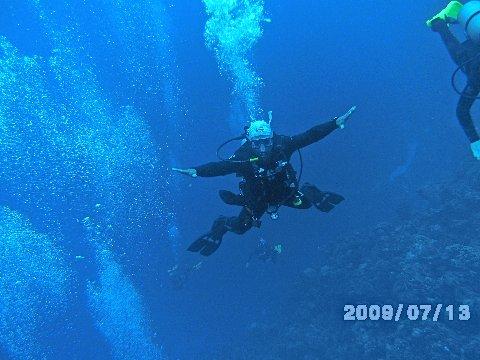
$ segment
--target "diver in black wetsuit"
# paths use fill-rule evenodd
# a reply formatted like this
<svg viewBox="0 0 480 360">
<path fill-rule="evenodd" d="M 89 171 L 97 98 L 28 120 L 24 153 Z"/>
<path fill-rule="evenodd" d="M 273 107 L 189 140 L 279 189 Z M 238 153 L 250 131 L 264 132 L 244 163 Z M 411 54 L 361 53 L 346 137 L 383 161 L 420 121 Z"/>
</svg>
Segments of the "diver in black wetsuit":
<svg viewBox="0 0 480 360">
<path fill-rule="evenodd" d="M 208 177 L 221 176 L 234 173 L 243 178 L 240 184 L 240 196 L 224 190 L 220 191 L 221 199 L 228 204 L 242 206 L 240 214 L 235 217 L 229 217 L 221 216 L 215 220 L 210 231 L 191 244 L 188 250 L 207 256 L 211 255 L 220 245 L 224 234 L 229 231 L 238 234 L 243 234 L 254 226 L 259 227 L 261 218 L 264 213 L 268 213 L 274 219 L 278 218 L 277 210 L 283 205 L 298 209 L 309 209 L 312 205 L 321 211 L 328 212 L 345 199 L 340 195 L 328 192 L 322 192 L 312 185 L 307 183 L 300 188 L 295 171 L 290 163 L 290 158 L 295 151 L 312 144 L 324 138 L 338 128 L 343 128 L 346 121 L 354 111 L 355 106 L 345 114 L 321 125 L 316 126 L 305 132 L 295 136 L 286 136 L 274 134 L 268 122 L 261 120 L 252 122 L 246 131 L 246 141 L 234 154 L 230 159 L 187 169 L 172 169 L 181 173 L 194 177 Z"/>
<path fill-rule="evenodd" d="M 476 159 L 480 159 L 480 138 L 472 119 L 471 113 L 471 109 L 476 99 L 480 92 L 480 45 L 472 40 L 468 39 L 461 43 L 450 31 L 446 20 L 438 17 L 431 21 L 429 25 L 433 31 L 439 33 L 452 59 L 461 69 L 467 77 L 467 84 L 461 93 L 456 110 L 457 117 L 465 133 L 469 140 L 472 152 Z"/>
</svg>

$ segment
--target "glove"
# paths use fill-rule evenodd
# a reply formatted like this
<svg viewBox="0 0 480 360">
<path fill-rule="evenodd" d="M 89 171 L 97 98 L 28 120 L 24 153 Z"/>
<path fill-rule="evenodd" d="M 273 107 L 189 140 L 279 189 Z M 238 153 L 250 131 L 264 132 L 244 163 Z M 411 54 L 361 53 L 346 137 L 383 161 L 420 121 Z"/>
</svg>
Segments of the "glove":
<svg viewBox="0 0 480 360">
<path fill-rule="evenodd" d="M 336 123 L 338 127 L 342 129 L 345 127 L 345 123 L 351 115 L 356 109 L 356 106 L 353 106 L 348 112 L 341 116 L 336 119 Z"/>
<path fill-rule="evenodd" d="M 191 169 L 193 168 L 186 169 L 172 168 L 172 170 L 180 173 L 186 175 L 193 177 L 197 177 L 197 173 L 196 169 Z"/>
<path fill-rule="evenodd" d="M 480 160 L 480 140 L 470 144 L 471 150 L 472 152 L 474 157 L 478 160 Z"/>
</svg>

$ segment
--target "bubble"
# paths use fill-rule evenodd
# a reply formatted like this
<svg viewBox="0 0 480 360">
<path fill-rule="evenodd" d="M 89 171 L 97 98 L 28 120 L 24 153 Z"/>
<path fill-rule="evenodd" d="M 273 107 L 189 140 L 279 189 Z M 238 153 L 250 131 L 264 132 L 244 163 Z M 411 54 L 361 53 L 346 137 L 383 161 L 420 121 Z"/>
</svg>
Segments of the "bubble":
<svg viewBox="0 0 480 360">
<path fill-rule="evenodd" d="M 257 75 L 253 69 L 249 59 L 251 51 L 263 33 L 262 23 L 266 21 L 264 14 L 264 0 L 203 0 L 209 18 L 205 28 L 205 38 L 208 47 L 214 50 L 222 73 L 226 74 L 233 82 L 234 86 L 233 91 L 238 98 L 242 107 L 246 111 L 248 118 L 259 119 L 262 113 L 259 93 L 263 83 L 262 78 Z M 239 119 L 239 128 L 245 124 L 245 119 Z"/>
</svg>

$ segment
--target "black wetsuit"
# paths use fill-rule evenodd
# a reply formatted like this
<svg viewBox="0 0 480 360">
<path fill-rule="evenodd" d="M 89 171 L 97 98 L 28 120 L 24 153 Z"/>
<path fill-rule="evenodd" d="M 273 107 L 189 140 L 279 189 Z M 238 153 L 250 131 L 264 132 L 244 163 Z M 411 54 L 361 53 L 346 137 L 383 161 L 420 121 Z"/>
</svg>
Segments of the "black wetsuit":
<svg viewBox="0 0 480 360">
<path fill-rule="evenodd" d="M 221 216 L 215 220 L 210 232 L 217 238 L 221 238 L 228 231 L 239 234 L 243 234 L 254 226 L 260 226 L 260 219 L 264 213 L 273 208 L 283 205 L 296 208 L 305 209 L 311 207 L 312 203 L 298 192 L 298 184 L 295 172 L 289 161 L 295 151 L 321 140 L 332 132 L 338 127 L 335 120 L 316 126 L 305 132 L 295 136 L 273 135 L 273 148 L 269 160 L 248 161 L 256 156 L 249 142 L 243 144 L 229 161 L 212 162 L 195 168 L 199 177 L 210 177 L 221 176 L 235 173 L 244 179 L 241 184 L 241 193 L 246 201 L 239 215 L 235 217 L 227 217 Z"/>
<path fill-rule="evenodd" d="M 476 44 L 472 40 L 468 40 L 462 43 L 451 33 L 446 23 L 440 20 L 435 26 L 434 31 L 439 33 L 453 61 L 459 66 L 465 65 L 461 68 L 467 77 L 467 84 L 463 90 L 457 105 L 456 113 L 462 127 L 470 142 L 473 143 L 480 140 L 480 138 L 473 122 L 470 111 L 480 91 L 480 45 Z"/>
</svg>

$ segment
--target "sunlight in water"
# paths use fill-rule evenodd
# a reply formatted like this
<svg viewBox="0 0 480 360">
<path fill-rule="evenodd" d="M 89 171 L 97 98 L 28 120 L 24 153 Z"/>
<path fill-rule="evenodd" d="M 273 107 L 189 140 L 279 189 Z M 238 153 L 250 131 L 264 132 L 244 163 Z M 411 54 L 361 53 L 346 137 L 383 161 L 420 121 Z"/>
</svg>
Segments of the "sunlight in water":
<svg viewBox="0 0 480 360">
<path fill-rule="evenodd" d="M 36 359 L 47 358 L 49 350 L 38 341 L 38 333 L 52 322 L 57 322 L 64 318 L 67 310 L 67 304 L 71 299 L 70 289 L 71 285 L 71 274 L 66 265 L 62 249 L 58 246 L 58 242 L 64 239 L 58 239 L 36 232 L 30 223 L 18 213 L 6 207 L 0 207 L 0 258 L 0 343 L 14 359 Z"/>
<path fill-rule="evenodd" d="M 96 322 L 96 326 L 109 342 L 115 359 L 132 359 L 159 360 L 163 359 L 161 348 L 152 341 L 152 334 L 150 334 L 149 325 L 141 298 L 130 279 L 125 274 L 121 266 L 116 259 L 111 247 L 112 241 L 105 234 L 104 230 L 92 218 L 88 217 L 82 221 L 86 228 L 88 240 L 94 248 L 99 272 L 97 281 L 88 283 L 88 298 Z"/>
</svg>

